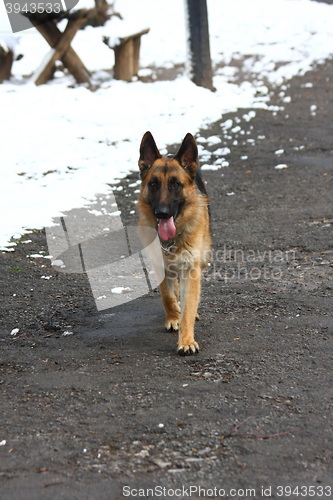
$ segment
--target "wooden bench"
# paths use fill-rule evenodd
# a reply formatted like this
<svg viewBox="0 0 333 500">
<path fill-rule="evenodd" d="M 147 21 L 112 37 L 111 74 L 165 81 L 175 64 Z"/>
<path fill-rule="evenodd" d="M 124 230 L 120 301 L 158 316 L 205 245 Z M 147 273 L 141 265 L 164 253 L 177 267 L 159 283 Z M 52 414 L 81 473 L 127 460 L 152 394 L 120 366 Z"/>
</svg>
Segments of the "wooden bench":
<svg viewBox="0 0 333 500">
<path fill-rule="evenodd" d="M 139 65 L 140 48 L 141 42 L 141 37 L 149 32 L 149 28 L 129 36 L 118 38 L 116 43 L 110 44 L 110 37 L 104 37 L 103 42 L 115 51 L 115 55 L 114 78 L 117 79 L 127 81 L 131 81 L 133 76 L 138 75 Z"/>
</svg>

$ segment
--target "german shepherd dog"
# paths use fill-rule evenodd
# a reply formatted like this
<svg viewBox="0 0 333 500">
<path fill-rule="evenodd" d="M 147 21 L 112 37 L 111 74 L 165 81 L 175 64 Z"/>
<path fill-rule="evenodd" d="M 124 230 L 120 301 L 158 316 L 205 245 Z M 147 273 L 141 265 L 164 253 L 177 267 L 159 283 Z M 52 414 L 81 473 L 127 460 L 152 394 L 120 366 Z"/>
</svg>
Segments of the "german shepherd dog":
<svg viewBox="0 0 333 500">
<path fill-rule="evenodd" d="M 194 337 L 194 326 L 199 302 L 202 270 L 210 261 L 211 241 L 209 222 L 209 201 L 204 181 L 199 172 L 198 150 L 194 137 L 188 132 L 175 156 L 162 156 L 157 148 L 154 138 L 150 132 L 146 132 L 141 142 L 139 164 L 141 179 L 141 188 L 138 203 L 140 219 L 138 227 L 147 226 L 152 227 L 158 232 L 164 260 L 165 276 L 159 287 L 165 312 L 165 328 L 169 331 L 179 331 L 178 342 L 178 354 L 184 356 L 199 353 L 199 346 Z"/>
</svg>

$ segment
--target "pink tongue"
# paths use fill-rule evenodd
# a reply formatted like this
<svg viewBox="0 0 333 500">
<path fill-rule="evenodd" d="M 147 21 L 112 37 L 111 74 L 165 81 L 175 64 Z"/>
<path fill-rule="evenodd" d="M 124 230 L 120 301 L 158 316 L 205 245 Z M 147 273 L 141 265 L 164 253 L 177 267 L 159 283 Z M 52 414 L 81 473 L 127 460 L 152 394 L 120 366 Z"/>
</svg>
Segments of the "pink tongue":
<svg viewBox="0 0 333 500">
<path fill-rule="evenodd" d="M 159 236 L 160 236 L 162 240 L 166 241 L 175 237 L 176 229 L 173 216 L 168 219 L 161 219 L 159 220 L 158 229 Z"/>
</svg>

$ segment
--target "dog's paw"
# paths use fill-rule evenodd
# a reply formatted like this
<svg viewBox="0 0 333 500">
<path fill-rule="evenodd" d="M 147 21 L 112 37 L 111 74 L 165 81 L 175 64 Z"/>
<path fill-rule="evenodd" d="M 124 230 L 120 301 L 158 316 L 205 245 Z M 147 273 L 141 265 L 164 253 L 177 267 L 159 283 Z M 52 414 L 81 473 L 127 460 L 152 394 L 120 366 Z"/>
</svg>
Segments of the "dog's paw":
<svg viewBox="0 0 333 500">
<path fill-rule="evenodd" d="M 169 319 L 165 321 L 165 329 L 168 331 L 178 332 L 179 328 L 179 320 L 178 318 L 176 319 Z"/>
<path fill-rule="evenodd" d="M 185 356 L 197 354 L 199 351 L 199 346 L 197 342 L 193 340 L 193 342 L 187 345 L 181 345 L 183 344 L 178 345 L 178 347 L 177 351 L 178 355 Z"/>
</svg>

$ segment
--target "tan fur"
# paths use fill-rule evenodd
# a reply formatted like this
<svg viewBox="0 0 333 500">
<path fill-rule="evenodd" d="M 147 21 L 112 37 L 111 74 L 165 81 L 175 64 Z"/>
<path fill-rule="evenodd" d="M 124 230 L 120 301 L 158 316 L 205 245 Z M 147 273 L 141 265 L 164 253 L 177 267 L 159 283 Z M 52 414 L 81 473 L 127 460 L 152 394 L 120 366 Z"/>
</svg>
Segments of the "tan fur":
<svg viewBox="0 0 333 500">
<path fill-rule="evenodd" d="M 201 277 L 202 269 L 209 263 L 211 247 L 211 240 L 209 224 L 208 197 L 200 192 L 190 169 L 184 168 L 176 158 L 167 158 L 161 156 L 155 159 L 143 177 L 138 203 L 140 217 L 139 226 L 151 226 L 157 231 L 158 223 L 149 201 L 149 180 L 158 177 L 161 184 L 160 193 L 162 201 L 166 201 L 170 193 L 168 189 L 169 178 L 176 175 L 183 185 L 182 191 L 185 202 L 183 208 L 175 220 L 176 234 L 169 251 L 161 241 L 166 276 L 160 286 L 160 291 L 165 312 L 165 326 L 167 330 L 179 331 L 178 346 L 178 353 L 184 355 L 193 354 L 199 351 L 199 347 L 194 338 L 194 327 L 200 296 Z M 139 160 L 139 167 L 143 167 Z M 197 166 L 192 167 L 196 170 Z"/>
</svg>

